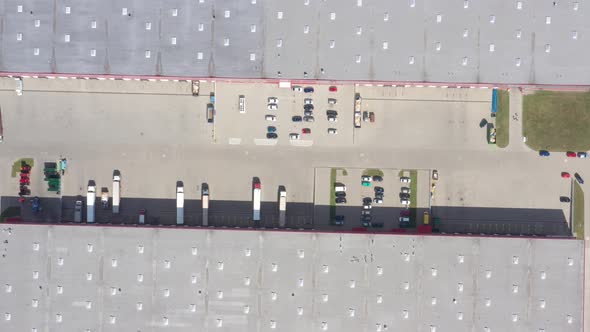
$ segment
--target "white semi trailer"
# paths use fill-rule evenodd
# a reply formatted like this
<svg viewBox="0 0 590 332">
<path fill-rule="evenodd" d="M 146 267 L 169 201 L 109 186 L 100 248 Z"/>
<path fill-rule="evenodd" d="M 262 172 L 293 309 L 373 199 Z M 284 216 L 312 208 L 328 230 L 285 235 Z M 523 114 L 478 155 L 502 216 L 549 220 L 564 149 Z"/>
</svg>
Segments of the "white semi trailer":
<svg viewBox="0 0 590 332">
<path fill-rule="evenodd" d="M 260 221 L 261 215 L 260 217 L 261 197 L 261 185 L 258 181 L 254 184 L 253 193 L 253 220 L 256 221 Z"/>
<path fill-rule="evenodd" d="M 89 184 L 88 186 L 87 193 L 87 200 L 86 204 L 87 208 L 87 222 L 90 223 L 94 223 L 95 221 L 95 212 L 96 190 L 96 186 L 94 185 Z"/>
<path fill-rule="evenodd" d="M 177 214 L 176 221 L 177 225 L 183 225 L 184 223 L 184 189 L 182 185 L 177 185 L 176 202 Z"/>
<path fill-rule="evenodd" d="M 287 195 L 285 187 L 281 186 L 280 188 L 279 195 L 279 223 L 280 227 L 285 227 L 286 221 L 286 211 Z"/>
<path fill-rule="evenodd" d="M 208 184 L 203 184 L 202 189 L 202 199 L 201 197 L 202 203 L 202 222 L 203 226 L 208 226 L 208 219 L 209 199 L 209 189 L 207 185 Z"/>
<path fill-rule="evenodd" d="M 114 174 L 113 177 L 113 187 L 112 208 L 112 212 L 115 214 L 119 213 L 120 197 L 120 181 L 121 179 L 119 174 Z"/>
</svg>

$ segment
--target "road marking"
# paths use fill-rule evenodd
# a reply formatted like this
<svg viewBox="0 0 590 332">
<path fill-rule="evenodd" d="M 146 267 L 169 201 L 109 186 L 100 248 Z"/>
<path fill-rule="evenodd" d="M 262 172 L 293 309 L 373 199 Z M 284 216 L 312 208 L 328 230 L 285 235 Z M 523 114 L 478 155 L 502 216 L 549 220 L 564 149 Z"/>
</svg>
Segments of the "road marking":
<svg viewBox="0 0 590 332">
<path fill-rule="evenodd" d="M 291 145 L 296 146 L 305 147 L 309 147 L 313 145 L 313 141 L 311 140 L 292 140 L 290 141 Z"/>
<path fill-rule="evenodd" d="M 229 138 L 229 144 L 232 145 L 237 145 L 241 144 L 241 140 L 243 139 L 239 138 Z"/>
<path fill-rule="evenodd" d="M 257 145 L 266 146 L 273 146 L 277 145 L 278 140 L 268 139 L 254 139 L 254 143 Z"/>
</svg>

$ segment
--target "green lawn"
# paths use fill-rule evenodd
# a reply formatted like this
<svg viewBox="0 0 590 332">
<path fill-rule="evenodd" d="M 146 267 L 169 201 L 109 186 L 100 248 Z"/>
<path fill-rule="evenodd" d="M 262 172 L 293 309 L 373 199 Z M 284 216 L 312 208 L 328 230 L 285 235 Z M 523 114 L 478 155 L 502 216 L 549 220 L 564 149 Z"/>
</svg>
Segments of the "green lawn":
<svg viewBox="0 0 590 332">
<path fill-rule="evenodd" d="M 573 219 L 573 230 L 577 239 L 584 240 L 584 193 L 581 187 L 577 181 L 574 182 L 573 205 L 573 211 L 574 215 Z"/>
<path fill-rule="evenodd" d="M 14 162 L 12 166 L 11 175 L 12 177 L 16 177 L 19 172 L 20 172 L 21 166 L 21 162 L 24 161 L 29 165 L 32 167 L 34 166 L 34 160 L 31 158 L 21 158 Z"/>
<path fill-rule="evenodd" d="M 365 176 L 379 176 L 383 177 L 384 174 L 382 170 L 378 169 L 365 169 L 362 174 Z"/>
<path fill-rule="evenodd" d="M 504 90 L 498 90 L 498 108 L 495 120 L 496 132 L 496 145 L 501 148 L 507 147 L 509 143 L 509 116 L 510 112 L 509 107 L 509 95 L 508 91 Z"/>
<path fill-rule="evenodd" d="M 411 177 L 410 188 L 411 192 L 410 199 L 410 228 L 415 228 L 417 223 L 417 194 L 418 196 L 417 189 L 417 179 L 418 179 L 416 170 L 410 170 L 410 179 Z"/>
<path fill-rule="evenodd" d="M 539 91 L 533 94 L 524 96 L 523 107 L 523 133 L 527 140 L 527 145 L 534 150 L 567 151 L 585 151 L 590 149 L 590 103 L 590 92 L 567 92 Z"/>
</svg>

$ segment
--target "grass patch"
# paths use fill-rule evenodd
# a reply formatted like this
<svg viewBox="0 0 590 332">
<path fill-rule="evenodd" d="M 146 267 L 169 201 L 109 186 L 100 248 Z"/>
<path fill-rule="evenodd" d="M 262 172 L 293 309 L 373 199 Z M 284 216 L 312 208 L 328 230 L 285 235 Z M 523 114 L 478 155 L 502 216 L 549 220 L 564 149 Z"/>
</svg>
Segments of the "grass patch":
<svg viewBox="0 0 590 332">
<path fill-rule="evenodd" d="M 417 182 L 418 178 L 416 170 L 410 170 L 410 176 L 411 180 L 410 185 L 411 194 L 410 199 L 410 226 L 411 228 L 415 228 L 417 223 L 417 194 L 418 196 L 417 189 Z"/>
<path fill-rule="evenodd" d="M 12 166 L 11 175 L 12 177 L 16 177 L 19 172 L 20 172 L 21 166 L 22 161 L 24 161 L 29 165 L 32 167 L 34 166 L 34 160 L 31 158 L 21 158 L 14 162 Z"/>
<path fill-rule="evenodd" d="M 584 193 L 579 183 L 576 181 L 574 182 L 573 203 L 573 230 L 575 235 L 577 239 L 584 240 Z"/>
<path fill-rule="evenodd" d="M 3 222 L 8 218 L 20 217 L 20 211 L 21 211 L 20 207 L 14 206 L 13 206 L 6 208 L 0 215 L 0 222 Z"/>
<path fill-rule="evenodd" d="M 507 147 L 509 143 L 509 116 L 510 112 L 509 107 L 509 92 L 505 90 L 497 90 L 498 94 L 498 108 L 495 119 L 496 135 L 496 145 L 501 148 Z"/>
<path fill-rule="evenodd" d="M 383 171 L 379 169 L 365 169 L 363 172 L 363 176 L 379 176 L 383 177 L 384 175 Z"/>
<path fill-rule="evenodd" d="M 335 186 L 337 171 L 337 169 L 332 168 L 330 171 L 330 221 L 332 222 L 335 218 L 336 213 L 335 192 Z"/>
<path fill-rule="evenodd" d="M 567 92 L 539 91 L 533 94 L 524 96 L 523 105 L 523 133 L 527 140 L 526 145 L 535 150 L 566 151 L 585 151 L 590 149 L 590 105 L 590 92 Z"/>
</svg>

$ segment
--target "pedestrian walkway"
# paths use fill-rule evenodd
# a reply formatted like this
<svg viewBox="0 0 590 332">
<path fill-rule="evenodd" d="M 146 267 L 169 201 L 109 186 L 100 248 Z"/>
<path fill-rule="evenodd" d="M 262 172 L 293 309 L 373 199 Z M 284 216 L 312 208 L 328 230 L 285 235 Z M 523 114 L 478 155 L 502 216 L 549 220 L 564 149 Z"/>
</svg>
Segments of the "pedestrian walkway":
<svg viewBox="0 0 590 332">
<path fill-rule="evenodd" d="M 525 151 L 530 150 L 523 140 L 522 127 L 523 100 L 523 96 L 522 91 L 518 88 L 510 88 L 509 91 L 509 109 L 510 113 L 509 136 L 509 146 L 505 149 L 512 151 Z"/>
</svg>

